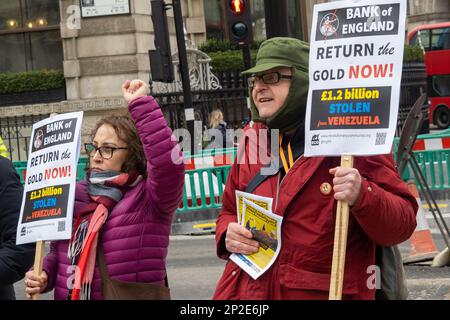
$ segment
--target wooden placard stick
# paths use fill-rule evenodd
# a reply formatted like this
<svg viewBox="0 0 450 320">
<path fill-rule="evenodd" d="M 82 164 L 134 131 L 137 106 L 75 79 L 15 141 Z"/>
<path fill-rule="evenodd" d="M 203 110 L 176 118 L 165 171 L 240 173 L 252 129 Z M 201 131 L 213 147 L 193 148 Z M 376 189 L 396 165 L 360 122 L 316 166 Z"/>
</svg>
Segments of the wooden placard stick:
<svg viewBox="0 0 450 320">
<path fill-rule="evenodd" d="M 34 273 L 36 276 L 40 276 L 42 272 L 43 266 L 44 250 L 45 246 L 45 242 L 41 240 L 40 240 L 36 242 L 35 260 L 34 263 Z M 40 296 L 40 292 L 32 295 L 32 300 L 39 300 Z"/>
<path fill-rule="evenodd" d="M 338 201 L 337 208 L 336 217 L 335 232 L 333 253 L 330 288 L 329 295 L 329 300 L 341 300 L 342 294 L 345 261 L 349 215 L 349 206 L 347 202 L 342 201 Z M 353 156 L 349 155 L 341 155 L 341 167 L 346 168 L 353 168 Z"/>
</svg>

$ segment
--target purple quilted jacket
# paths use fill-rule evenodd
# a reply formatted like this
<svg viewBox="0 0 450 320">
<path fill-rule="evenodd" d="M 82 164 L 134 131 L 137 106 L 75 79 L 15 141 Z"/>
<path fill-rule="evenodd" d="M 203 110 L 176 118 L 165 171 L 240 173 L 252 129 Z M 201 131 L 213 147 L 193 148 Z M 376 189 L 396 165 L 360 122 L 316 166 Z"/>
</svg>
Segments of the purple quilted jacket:
<svg viewBox="0 0 450 320">
<path fill-rule="evenodd" d="M 142 282 L 163 284 L 166 276 L 165 263 L 168 250 L 169 237 L 173 215 L 181 200 L 184 180 L 184 166 L 179 146 L 171 139 L 172 133 L 165 120 L 159 106 L 153 97 L 142 97 L 135 100 L 128 106 L 135 123 L 146 154 L 148 175 L 146 180 L 142 181 L 124 195 L 123 199 L 116 205 L 110 213 L 107 221 L 102 230 L 102 239 L 109 276 L 117 280 L 135 282 Z M 67 257 L 68 241 L 53 241 L 50 246 L 50 251 L 44 260 L 44 268 L 49 278 L 46 292 L 55 289 L 55 299 L 66 299 L 69 291 L 68 287 L 73 279 L 74 271 Z M 90 201 L 87 191 L 87 183 L 84 181 L 77 184 L 74 217 L 82 206 Z M 101 280 L 99 271 L 96 266 L 94 277 L 91 298 L 96 299 L 103 299 L 101 292 Z M 177 161 L 172 162 L 172 154 L 176 156 Z"/>
</svg>

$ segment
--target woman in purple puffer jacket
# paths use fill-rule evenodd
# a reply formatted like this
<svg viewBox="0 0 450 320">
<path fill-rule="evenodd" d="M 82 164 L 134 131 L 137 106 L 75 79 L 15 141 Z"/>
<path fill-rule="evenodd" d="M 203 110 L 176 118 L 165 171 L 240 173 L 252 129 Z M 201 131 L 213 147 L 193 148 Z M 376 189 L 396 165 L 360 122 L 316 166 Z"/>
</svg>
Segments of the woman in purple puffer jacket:
<svg viewBox="0 0 450 320">
<path fill-rule="evenodd" d="M 44 259 L 43 271 L 40 277 L 35 276 L 33 270 L 26 274 L 26 291 L 29 298 L 34 294 L 54 290 L 55 299 L 103 299 L 100 273 L 96 263 L 97 248 L 102 247 L 109 275 L 113 280 L 164 285 L 166 276 L 166 262 L 172 218 L 181 200 L 184 180 L 184 165 L 181 151 L 167 124 L 159 106 L 153 97 L 147 95 L 148 88 L 145 83 L 139 80 L 128 81 L 123 84 L 122 88 L 131 116 L 110 116 L 101 120 L 94 130 L 92 143 L 86 144 L 86 151 L 90 158 L 86 181 L 77 183 L 72 237 L 71 240 L 51 242 L 49 254 Z"/>
</svg>

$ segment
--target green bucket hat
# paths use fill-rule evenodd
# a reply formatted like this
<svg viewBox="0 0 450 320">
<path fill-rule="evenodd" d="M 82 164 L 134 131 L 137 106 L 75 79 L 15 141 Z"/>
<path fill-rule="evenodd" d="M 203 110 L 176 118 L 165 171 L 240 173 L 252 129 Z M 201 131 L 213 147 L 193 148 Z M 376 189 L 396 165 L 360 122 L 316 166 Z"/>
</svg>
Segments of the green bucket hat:
<svg viewBox="0 0 450 320">
<path fill-rule="evenodd" d="M 293 77 L 288 95 L 282 107 L 270 118 L 261 118 L 252 98 L 251 103 L 252 121 L 265 123 L 270 129 L 279 129 L 282 133 L 297 128 L 304 127 L 304 122 L 309 83 L 308 65 L 309 65 L 309 44 L 296 38 L 277 37 L 266 40 L 262 43 L 257 54 L 256 63 L 254 67 L 244 71 L 243 74 L 251 74 L 263 72 L 278 67 L 286 67 L 293 68 Z M 252 97 L 250 88 L 250 97 Z"/>
<path fill-rule="evenodd" d="M 309 48 L 308 44 L 300 40 L 294 38 L 280 37 L 275 37 L 267 40 L 262 43 L 258 51 L 256 59 L 256 65 L 252 68 L 246 70 L 241 74 L 250 74 L 263 72 L 278 67 L 293 67 L 308 72 Z"/>
</svg>

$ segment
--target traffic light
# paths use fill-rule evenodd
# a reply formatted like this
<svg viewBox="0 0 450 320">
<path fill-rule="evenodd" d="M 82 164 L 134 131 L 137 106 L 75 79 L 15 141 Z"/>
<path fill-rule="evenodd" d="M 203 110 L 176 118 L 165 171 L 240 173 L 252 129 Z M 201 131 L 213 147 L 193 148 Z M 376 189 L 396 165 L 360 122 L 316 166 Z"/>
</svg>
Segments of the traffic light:
<svg viewBox="0 0 450 320">
<path fill-rule="evenodd" d="M 229 39 L 232 44 L 247 44 L 251 43 L 253 39 L 252 32 L 252 24 L 250 12 L 250 1 L 246 0 L 225 0 L 225 9 L 227 13 L 228 31 L 229 35 Z"/>
<path fill-rule="evenodd" d="M 166 11 L 166 6 L 163 0 L 151 0 L 152 18 L 154 28 L 155 46 L 156 50 L 149 50 L 149 54 L 151 71 L 152 81 L 157 81 L 169 83 L 174 81 L 174 73 L 172 61 Z"/>
</svg>

